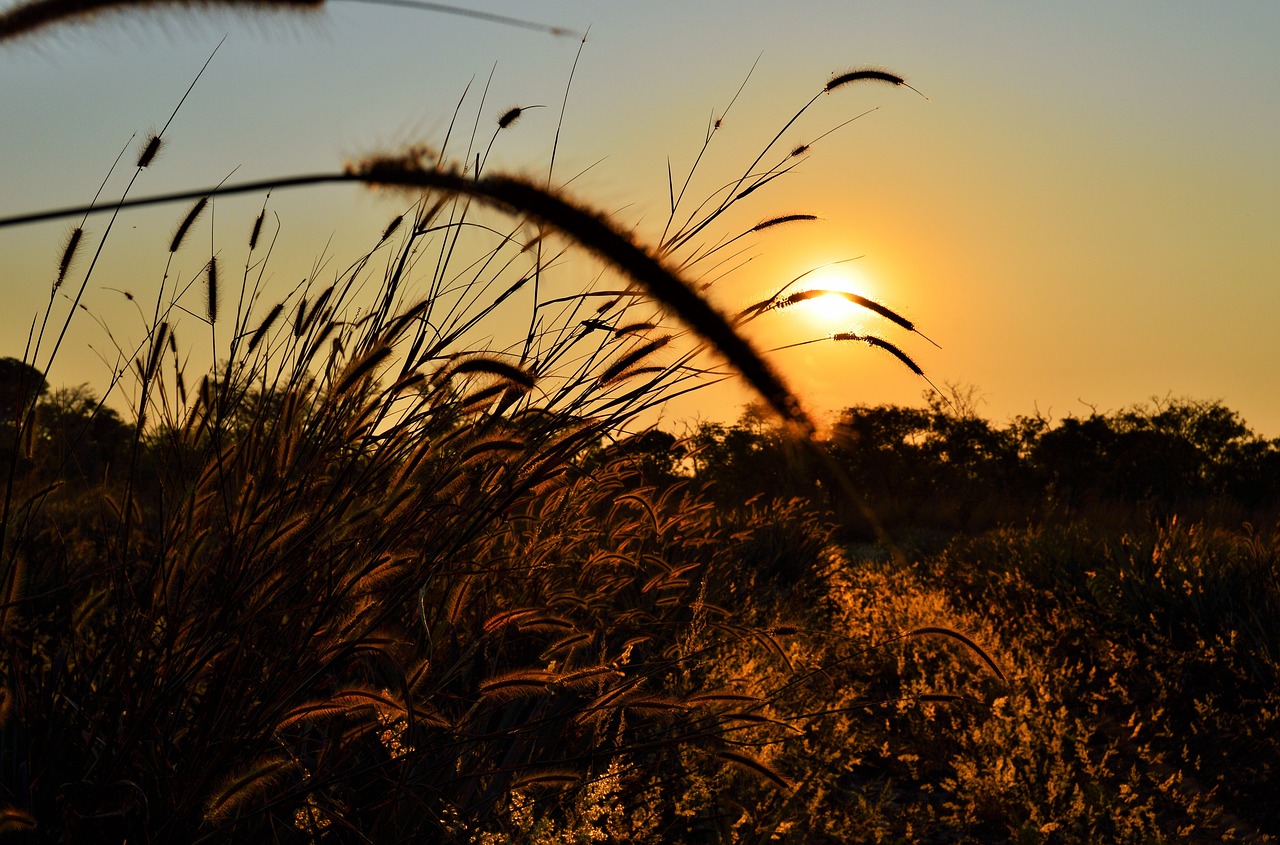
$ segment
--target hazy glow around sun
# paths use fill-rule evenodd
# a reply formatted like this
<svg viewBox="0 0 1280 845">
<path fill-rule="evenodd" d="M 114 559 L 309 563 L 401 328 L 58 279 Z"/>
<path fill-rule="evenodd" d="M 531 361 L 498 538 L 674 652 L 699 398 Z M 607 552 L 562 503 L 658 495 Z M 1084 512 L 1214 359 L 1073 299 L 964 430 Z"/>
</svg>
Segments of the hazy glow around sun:
<svg viewBox="0 0 1280 845">
<path fill-rule="evenodd" d="M 796 311 L 815 327 L 825 332 L 846 331 L 863 322 L 870 314 L 866 309 L 836 294 L 827 294 L 795 305 Z M 800 290 L 819 290 L 844 291 L 857 294 L 870 299 L 878 299 L 875 287 L 862 273 L 846 264 L 821 268 L 808 276 L 796 287 Z"/>
</svg>

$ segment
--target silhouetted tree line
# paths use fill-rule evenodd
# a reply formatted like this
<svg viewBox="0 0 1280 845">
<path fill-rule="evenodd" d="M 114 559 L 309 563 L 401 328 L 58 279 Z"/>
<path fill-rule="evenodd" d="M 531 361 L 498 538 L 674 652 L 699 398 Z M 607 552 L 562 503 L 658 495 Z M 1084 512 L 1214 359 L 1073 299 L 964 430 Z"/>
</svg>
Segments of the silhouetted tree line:
<svg viewBox="0 0 1280 845">
<path fill-rule="evenodd" d="M 935 394 L 925 407 L 856 405 L 842 410 L 825 441 L 831 455 L 884 527 L 891 529 L 934 529 L 951 532 L 1088 517 L 1092 519 L 1164 518 L 1176 514 L 1208 519 L 1273 521 L 1280 506 L 1280 440 L 1267 440 L 1252 432 L 1238 414 L 1217 401 L 1165 399 L 1115 412 L 1051 420 L 1041 415 L 1016 417 L 1001 426 L 977 415 L 971 396 L 945 401 Z M 691 477 L 722 505 L 733 506 L 755 498 L 806 499 L 831 511 L 851 537 L 870 536 L 872 526 L 835 481 L 831 470 L 755 408 L 749 408 L 735 424 L 701 423 L 683 441 L 659 429 L 646 432 L 615 447 L 635 456 L 637 468 L 652 483 Z"/>
<path fill-rule="evenodd" d="M 1280 508 L 1280 441 L 1257 436 L 1236 413 L 1219 402 L 1178 398 L 1154 401 L 1115 412 L 1051 420 L 1042 415 L 1014 417 L 1002 426 L 977 415 L 972 395 L 955 390 L 948 401 L 933 393 L 924 407 L 854 405 L 841 411 L 825 439 L 829 454 L 883 526 L 890 529 L 934 529 L 951 532 L 1065 519 L 1173 515 L 1271 522 Z M 654 428 L 613 444 L 605 451 L 631 457 L 639 483 L 662 485 L 679 481 L 696 483 L 721 505 L 735 506 L 756 498 L 807 500 L 831 512 L 851 538 L 872 535 L 860 504 L 851 500 L 832 476 L 832 468 L 796 442 L 760 408 L 748 407 L 735 424 L 700 423 L 682 436 Z M 33 481 L 43 478 L 63 484 L 118 483 L 134 459 L 145 473 L 164 437 L 151 437 L 133 458 L 134 429 L 85 386 L 49 390 L 40 372 L 12 358 L 0 359 L 0 472 Z"/>
<path fill-rule="evenodd" d="M 11 472 L 20 477 L 34 477 L 62 483 L 100 482 L 122 473 L 133 439 L 133 428 L 112 409 L 104 405 L 87 385 L 50 390 L 40 371 L 14 358 L 0 358 L 0 471 L 6 479 Z"/>
</svg>

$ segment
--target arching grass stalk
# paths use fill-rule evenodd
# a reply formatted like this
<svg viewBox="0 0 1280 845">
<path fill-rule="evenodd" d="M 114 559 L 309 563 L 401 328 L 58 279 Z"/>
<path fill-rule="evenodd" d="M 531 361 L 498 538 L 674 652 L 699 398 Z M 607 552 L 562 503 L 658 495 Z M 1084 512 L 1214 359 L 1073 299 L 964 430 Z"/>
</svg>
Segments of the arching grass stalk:
<svg viewBox="0 0 1280 845">
<path fill-rule="evenodd" d="M 52 26 L 82 21 L 105 12 L 154 14 L 158 9 L 172 8 L 184 11 L 222 6 L 239 12 L 310 14 L 320 10 L 327 0 L 78 0 L 31 0 L 24 3 L 17 3 L 0 13 L 0 43 L 32 35 Z M 576 36 L 580 34 L 566 28 L 464 7 L 418 0 L 345 0 L 351 2 L 405 8 L 471 18 L 492 23 L 543 32 L 556 36 Z"/>
</svg>

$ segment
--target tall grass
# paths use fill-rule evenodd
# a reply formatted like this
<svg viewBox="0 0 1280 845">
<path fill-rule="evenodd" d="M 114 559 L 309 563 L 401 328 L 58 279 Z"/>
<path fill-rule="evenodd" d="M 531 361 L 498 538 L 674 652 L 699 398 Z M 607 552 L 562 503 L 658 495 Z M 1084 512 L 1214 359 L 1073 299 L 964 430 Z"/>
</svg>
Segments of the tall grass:
<svg viewBox="0 0 1280 845">
<path fill-rule="evenodd" d="M 282 296 L 267 292 L 266 202 L 239 244 L 214 244 L 194 286 L 164 272 L 142 341 L 116 343 L 120 366 L 107 391 L 130 393 L 131 443 L 106 474 L 73 483 L 42 433 L 35 388 L 26 389 L 8 421 L 33 444 L 31 461 L 13 453 L 5 490 L 0 607 L 4 668 L 0 705 L 0 827 L 46 841 L 469 841 L 573 834 L 661 840 L 720 823 L 711 808 L 678 802 L 652 773 L 687 769 L 701 788 L 729 766 L 787 796 L 796 784 L 771 761 L 771 748 L 792 729 L 771 714 L 769 699 L 715 673 L 720 657 L 746 649 L 778 657 L 783 627 L 749 605 L 757 573 L 741 560 L 784 555 L 794 569 L 816 565 L 828 539 L 821 525 L 806 540 L 770 551 L 767 515 L 722 517 L 690 489 L 652 489 L 610 445 L 646 410 L 707 380 L 702 351 L 722 356 L 803 434 L 814 429 L 804 409 L 770 365 L 703 296 L 688 269 L 707 249 L 699 239 L 731 208 L 791 169 L 791 161 L 760 170 L 779 133 L 729 190 L 690 210 L 671 182 L 671 220 L 657 246 L 645 246 L 585 204 L 533 181 L 485 172 L 476 134 L 467 141 L 467 171 L 424 147 L 368 157 L 337 171 L 8 217 L 3 226 L 193 200 L 168 244 L 172 261 L 193 248 L 189 236 L 211 197 L 336 182 L 405 189 L 408 203 L 367 250 L 330 278 L 314 272 Z M 560 263 L 595 259 L 609 274 L 599 287 L 551 296 Z M 56 270 L 59 285 L 69 276 L 84 231 L 76 227 Z M 206 336 L 215 361 L 206 371 L 188 370 L 189 351 Z M 879 71 L 834 79 L 818 95 L 861 79 L 902 84 L 901 78 Z M 54 3 L 10 10 L 0 31 L 20 31 L 16 16 L 58 12 Z M 26 364 L 57 357 L 40 333 L 27 349 Z M 144 143 L 135 169 L 154 166 L 163 131 Z M 505 333 L 515 311 L 528 331 Z M 519 114 L 498 117 L 495 139 Z M 84 424 L 110 416 L 99 402 Z"/>
</svg>

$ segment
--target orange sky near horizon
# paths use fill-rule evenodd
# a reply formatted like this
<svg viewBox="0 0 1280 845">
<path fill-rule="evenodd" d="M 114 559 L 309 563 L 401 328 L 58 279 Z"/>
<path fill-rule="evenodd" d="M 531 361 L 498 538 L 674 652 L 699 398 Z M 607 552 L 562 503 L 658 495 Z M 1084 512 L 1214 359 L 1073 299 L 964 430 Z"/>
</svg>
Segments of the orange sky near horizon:
<svg viewBox="0 0 1280 845">
<path fill-rule="evenodd" d="M 487 3 L 475 7 L 590 32 L 569 95 L 555 166 L 568 191 L 653 243 L 666 213 L 668 160 L 678 181 L 689 170 L 712 117 L 719 117 L 758 60 L 690 188 L 703 197 L 735 177 L 796 110 L 838 72 L 863 64 L 891 68 L 927 96 L 870 82 L 826 95 L 779 141 L 779 151 L 815 142 L 803 164 L 724 220 L 713 237 L 730 236 L 776 214 L 815 214 L 818 220 L 780 226 L 743 241 L 742 266 L 713 286 L 714 300 L 727 312 L 761 300 L 806 270 L 847 259 L 851 288 L 903 314 L 942 348 L 866 312 L 836 317 L 834 308 L 809 305 L 764 316 L 750 326 L 757 345 L 772 348 L 844 330 L 880 335 L 914 357 L 935 384 L 974 385 L 995 422 L 1017 414 L 1084 415 L 1168 395 L 1221 400 L 1264 436 L 1280 437 L 1280 359 L 1275 354 L 1280 284 L 1280 112 L 1271 107 L 1280 84 L 1280 3 L 1102 3 L 864 4 L 801 2 L 742 11 L 731 2 L 618 4 L 565 0 L 543 4 Z M 337 2 L 306 19 L 166 15 L 156 24 L 120 16 L 0 46 L 0 216 L 88 201 L 131 136 L 162 126 L 219 38 L 229 36 L 170 127 L 166 152 L 134 194 L 208 186 L 233 173 L 236 181 L 337 169 L 345 157 L 422 141 L 439 144 L 463 90 L 472 89 L 463 120 L 490 122 L 511 104 L 538 105 L 495 148 L 488 167 L 544 174 L 578 41 L 459 17 Z M 324 258 L 335 269 L 361 253 L 407 200 L 336 185 L 272 196 L 282 226 L 273 282 L 285 290 Z M 853 404 L 919 404 L 927 385 L 887 354 L 860 344 L 824 343 L 781 349 L 770 358 L 820 416 Z M 112 287 L 145 296 L 163 272 L 165 245 L 183 208 L 131 212 L 117 223 L 86 300 L 104 325 L 125 336 L 146 319 Z M 0 355 L 20 355 L 31 321 L 43 309 L 68 222 L 0 229 Z M 105 328 L 83 319 L 50 375 L 52 384 L 95 383 L 104 377 Z M 664 420 L 733 419 L 748 392 L 719 387 L 672 403 Z M 263 202 L 253 195 L 217 205 L 217 239 L 238 243 Z"/>
</svg>

